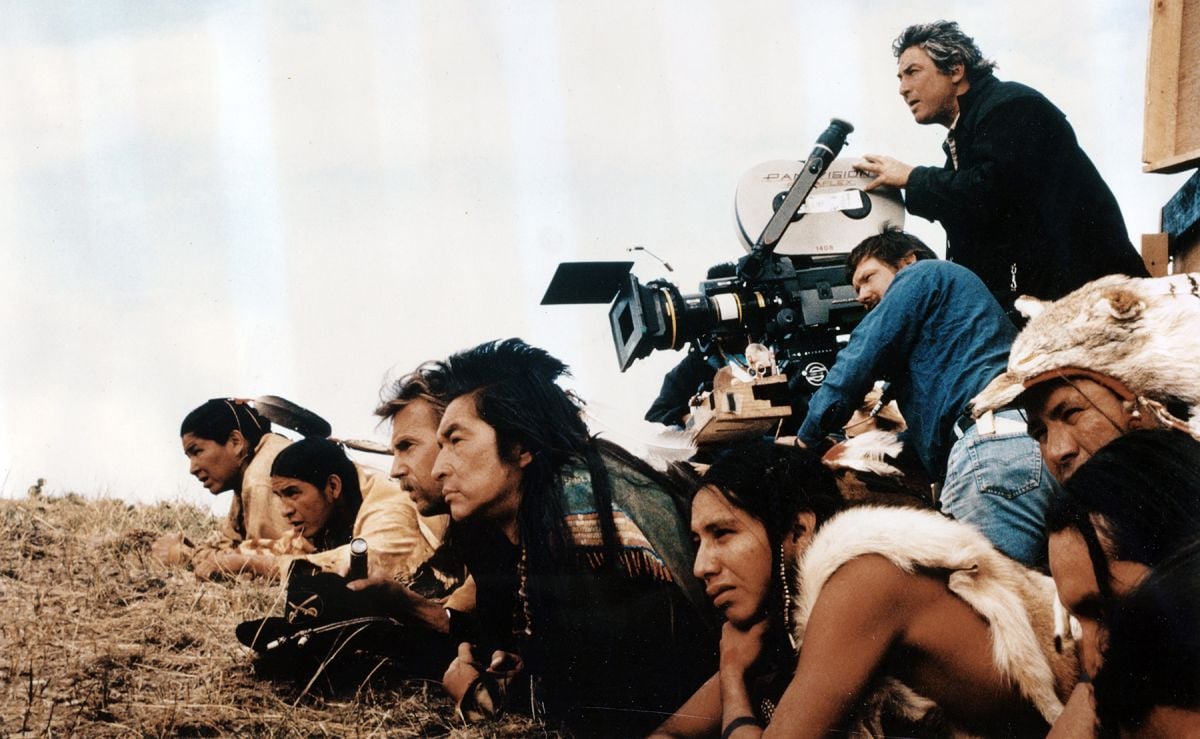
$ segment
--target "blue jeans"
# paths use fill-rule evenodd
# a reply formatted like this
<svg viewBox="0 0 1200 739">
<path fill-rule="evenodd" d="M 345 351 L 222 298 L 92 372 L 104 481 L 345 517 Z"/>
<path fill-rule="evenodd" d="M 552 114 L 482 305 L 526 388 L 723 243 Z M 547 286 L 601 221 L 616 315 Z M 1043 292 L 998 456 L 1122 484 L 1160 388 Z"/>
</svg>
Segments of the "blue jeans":
<svg viewBox="0 0 1200 739">
<path fill-rule="evenodd" d="M 968 429 L 950 450 L 945 481 L 940 496 L 940 511 L 979 529 L 1000 551 L 1027 566 L 1044 569 L 1046 560 L 1045 512 L 1057 485 L 1045 467 L 1037 443 L 1024 432 L 995 433 L 980 435 L 978 424 Z M 1007 410 L 996 412 L 995 417 L 1023 421 L 1020 411 Z"/>
</svg>

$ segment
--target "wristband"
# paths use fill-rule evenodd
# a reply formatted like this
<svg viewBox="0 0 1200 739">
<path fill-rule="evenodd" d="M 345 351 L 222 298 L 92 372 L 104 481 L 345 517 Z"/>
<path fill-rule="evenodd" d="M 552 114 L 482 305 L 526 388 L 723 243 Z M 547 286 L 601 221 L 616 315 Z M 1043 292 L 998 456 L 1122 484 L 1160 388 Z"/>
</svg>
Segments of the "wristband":
<svg viewBox="0 0 1200 739">
<path fill-rule="evenodd" d="M 744 726 L 755 726 L 761 729 L 763 725 L 758 719 L 752 716 L 740 716 L 730 721 L 725 727 L 721 735 L 721 739 L 729 739 L 736 730 Z"/>
</svg>

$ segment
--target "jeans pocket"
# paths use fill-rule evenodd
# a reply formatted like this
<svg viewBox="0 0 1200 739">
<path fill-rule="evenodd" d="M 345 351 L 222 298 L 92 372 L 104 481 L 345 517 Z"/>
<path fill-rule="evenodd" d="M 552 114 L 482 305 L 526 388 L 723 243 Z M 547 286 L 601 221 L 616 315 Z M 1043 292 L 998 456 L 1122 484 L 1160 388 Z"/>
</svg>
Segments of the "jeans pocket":
<svg viewBox="0 0 1200 739">
<path fill-rule="evenodd" d="M 1039 487 L 1042 483 L 1043 461 L 1035 441 L 1022 432 L 1017 434 L 977 436 L 969 440 L 967 452 L 970 458 L 977 489 L 984 494 L 996 495 L 1011 500 Z"/>
</svg>

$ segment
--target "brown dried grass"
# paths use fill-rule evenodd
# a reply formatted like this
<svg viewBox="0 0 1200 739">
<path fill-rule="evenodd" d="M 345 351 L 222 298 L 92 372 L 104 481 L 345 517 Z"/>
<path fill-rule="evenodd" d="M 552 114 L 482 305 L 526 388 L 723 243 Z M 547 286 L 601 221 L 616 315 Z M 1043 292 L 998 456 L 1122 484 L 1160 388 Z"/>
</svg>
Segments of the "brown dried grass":
<svg viewBox="0 0 1200 739">
<path fill-rule="evenodd" d="M 162 533 L 180 531 L 197 540 L 218 525 L 209 514 L 189 505 L 132 506 L 116 500 L 86 500 L 74 495 L 51 498 L 36 493 L 23 500 L 0 500 L 0 736 L 258 736 L 271 737 L 548 736 L 539 725 L 518 717 L 469 729 L 457 723 L 438 686 L 418 681 L 374 680 L 348 696 L 324 697 L 303 692 L 301 686 L 263 681 L 254 676 L 250 651 L 238 644 L 233 631 L 239 621 L 280 613 L 280 587 L 259 581 L 198 583 L 189 571 L 165 568 L 150 556 L 149 545 Z"/>
</svg>

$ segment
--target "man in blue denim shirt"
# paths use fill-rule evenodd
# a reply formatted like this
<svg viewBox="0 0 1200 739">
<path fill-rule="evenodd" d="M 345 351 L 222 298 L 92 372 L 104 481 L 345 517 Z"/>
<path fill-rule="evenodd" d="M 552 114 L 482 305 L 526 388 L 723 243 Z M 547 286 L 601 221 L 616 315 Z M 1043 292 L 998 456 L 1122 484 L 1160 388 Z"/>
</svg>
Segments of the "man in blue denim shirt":
<svg viewBox="0 0 1200 739">
<path fill-rule="evenodd" d="M 941 511 L 979 528 L 1001 551 L 1030 566 L 1040 566 L 1045 560 L 1044 512 L 1054 483 L 1045 470 L 1036 443 L 1027 435 L 1024 420 L 1019 410 L 999 410 L 974 422 L 964 413 L 970 400 L 1006 368 L 1009 349 L 1017 331 L 980 279 L 964 267 L 938 260 L 917 238 L 892 228 L 859 244 L 850 255 L 847 267 L 859 300 L 870 311 L 853 332 L 821 388 L 813 395 L 798 437 L 807 446 L 817 445 L 826 434 L 839 432 L 876 380 L 890 380 L 890 389 L 908 425 L 907 438 L 932 478 L 944 482 L 940 498 Z"/>
</svg>

